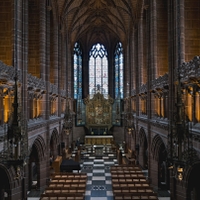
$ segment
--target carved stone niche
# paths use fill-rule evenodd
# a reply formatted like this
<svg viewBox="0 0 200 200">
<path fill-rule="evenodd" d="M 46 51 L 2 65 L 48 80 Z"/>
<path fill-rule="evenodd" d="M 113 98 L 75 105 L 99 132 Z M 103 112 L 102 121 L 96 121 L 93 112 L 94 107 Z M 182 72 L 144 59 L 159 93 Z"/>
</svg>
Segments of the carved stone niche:
<svg viewBox="0 0 200 200">
<path fill-rule="evenodd" d="M 86 105 L 86 127 L 90 130 L 97 128 L 105 128 L 103 129 L 108 130 L 111 128 L 112 124 L 112 106 L 113 102 L 114 102 L 112 98 L 105 99 L 103 95 L 104 94 L 96 93 L 92 99 L 86 98 L 84 101 Z"/>
</svg>

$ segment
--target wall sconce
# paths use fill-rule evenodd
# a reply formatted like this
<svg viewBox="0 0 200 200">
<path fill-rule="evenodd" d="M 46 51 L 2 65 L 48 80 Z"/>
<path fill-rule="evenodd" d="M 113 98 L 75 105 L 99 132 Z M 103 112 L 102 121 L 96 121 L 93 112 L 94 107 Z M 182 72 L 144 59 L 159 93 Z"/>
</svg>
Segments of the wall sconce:
<svg viewBox="0 0 200 200">
<path fill-rule="evenodd" d="M 134 129 L 130 127 L 128 129 L 128 133 L 131 134 L 131 133 Z"/>
<path fill-rule="evenodd" d="M 178 168 L 177 166 L 177 176 L 178 180 L 182 181 L 183 179 L 183 168 L 179 166 Z"/>
<path fill-rule="evenodd" d="M 68 137 L 69 134 L 69 129 L 66 129 L 65 132 Z"/>
</svg>

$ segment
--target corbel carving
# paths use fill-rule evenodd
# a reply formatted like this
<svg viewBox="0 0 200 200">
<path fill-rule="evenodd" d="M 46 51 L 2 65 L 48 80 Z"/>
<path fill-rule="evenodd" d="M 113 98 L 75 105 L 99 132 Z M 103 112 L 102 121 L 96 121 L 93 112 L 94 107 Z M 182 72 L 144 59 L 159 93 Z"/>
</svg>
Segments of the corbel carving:
<svg viewBox="0 0 200 200">
<path fill-rule="evenodd" d="M 132 89 L 131 92 L 131 96 L 136 96 L 136 89 Z"/>
<path fill-rule="evenodd" d="M 61 97 L 66 98 L 67 94 L 65 90 L 61 90 Z"/>
<path fill-rule="evenodd" d="M 164 90 L 162 89 L 168 90 L 169 80 L 168 74 L 167 72 L 164 76 L 160 76 L 160 77 L 152 81 L 151 86 L 151 91 L 155 91 L 158 90 L 156 91 L 160 90 Z"/>
<path fill-rule="evenodd" d="M 147 93 L 147 84 L 143 84 L 139 89 L 139 93 Z"/>
<path fill-rule="evenodd" d="M 28 74 L 27 83 L 28 81 L 28 88 L 31 89 L 37 90 L 38 89 L 45 91 L 46 91 L 45 82 L 45 81 L 41 79 L 31 75 L 32 74 Z"/>
<path fill-rule="evenodd" d="M 181 82 L 185 84 L 193 82 L 194 83 L 195 83 L 199 85 L 200 83 L 200 56 L 195 56 L 192 60 L 188 62 L 184 62 L 181 66 L 179 71 L 181 79 Z"/>
<path fill-rule="evenodd" d="M 50 85 L 50 94 L 53 95 L 58 95 L 58 89 L 57 85 L 51 84 Z"/>
</svg>

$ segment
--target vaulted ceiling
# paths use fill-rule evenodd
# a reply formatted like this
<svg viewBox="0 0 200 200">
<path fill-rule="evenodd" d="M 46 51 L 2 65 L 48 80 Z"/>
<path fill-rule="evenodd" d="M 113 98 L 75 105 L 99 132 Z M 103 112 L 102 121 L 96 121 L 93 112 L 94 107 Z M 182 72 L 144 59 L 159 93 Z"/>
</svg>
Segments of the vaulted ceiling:
<svg viewBox="0 0 200 200">
<path fill-rule="evenodd" d="M 108 44 L 112 41 L 118 40 L 126 44 L 127 39 L 133 28 L 137 24 L 143 5 L 143 0 L 53 0 L 54 5 L 58 16 L 61 22 L 63 31 L 67 34 L 68 39 L 73 43 L 78 40 L 83 42 L 89 46 L 97 42 L 100 42 L 104 44 Z"/>
</svg>

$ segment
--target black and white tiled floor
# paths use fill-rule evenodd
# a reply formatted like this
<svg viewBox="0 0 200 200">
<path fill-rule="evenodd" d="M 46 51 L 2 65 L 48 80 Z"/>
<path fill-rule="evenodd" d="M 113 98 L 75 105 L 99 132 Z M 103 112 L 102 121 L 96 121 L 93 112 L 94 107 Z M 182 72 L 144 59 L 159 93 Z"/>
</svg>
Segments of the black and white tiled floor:
<svg viewBox="0 0 200 200">
<path fill-rule="evenodd" d="M 96 149 L 91 146 L 86 146 L 86 150 L 85 153 L 82 153 L 81 158 L 81 172 L 87 173 L 88 178 L 87 183 L 85 195 L 85 200 L 113 200 L 112 184 L 110 170 L 110 166 L 117 165 L 117 161 L 116 156 L 112 151 L 111 147 L 109 146 L 96 146 Z M 38 199 L 40 198 L 35 195 L 32 197 L 28 197 L 28 200 L 40 200 Z M 161 200 L 170 200 L 170 197 L 164 197 L 163 195 L 158 199 Z M 149 172 L 144 172 L 144 174 Z M 37 196 L 40 196 L 40 192 L 39 195 Z"/>
<path fill-rule="evenodd" d="M 105 200 L 113 200 L 112 183 L 111 181 L 110 166 L 117 165 L 116 155 L 111 150 L 110 146 L 105 146 L 107 147 L 97 147 L 95 151 L 93 148 L 87 148 L 87 153 L 82 155 L 83 160 L 81 173 L 82 172 L 83 172 L 87 173 L 88 179 L 87 183 L 85 196 L 85 200 L 100 200 L 98 199 Z"/>
</svg>

